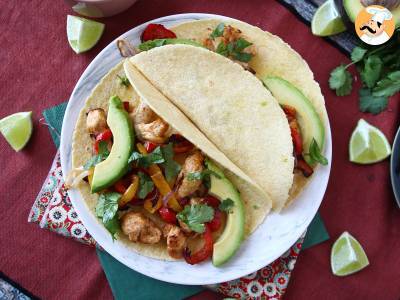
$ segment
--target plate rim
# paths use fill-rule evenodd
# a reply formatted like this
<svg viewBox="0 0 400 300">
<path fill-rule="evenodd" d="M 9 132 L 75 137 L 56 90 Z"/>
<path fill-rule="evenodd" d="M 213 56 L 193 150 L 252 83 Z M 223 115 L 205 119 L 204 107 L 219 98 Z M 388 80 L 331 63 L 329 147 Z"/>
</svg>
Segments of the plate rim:
<svg viewBox="0 0 400 300">
<path fill-rule="evenodd" d="M 290 244 L 286 250 L 281 253 L 276 255 L 266 263 L 254 263 L 253 267 L 241 272 L 241 275 L 236 274 L 231 276 L 226 276 L 222 279 L 215 280 L 211 278 L 200 281 L 190 281 L 190 277 L 186 276 L 189 280 L 179 281 L 166 278 L 166 276 L 158 275 L 150 272 L 146 269 L 140 269 L 132 268 L 126 258 L 116 255 L 110 242 L 101 237 L 101 233 L 96 230 L 104 231 L 104 228 L 94 228 L 96 227 L 102 227 L 88 219 L 93 219 L 94 217 L 92 213 L 85 204 L 83 204 L 90 215 L 87 217 L 80 217 L 82 222 L 88 231 L 95 239 L 109 254 L 129 268 L 145 275 L 163 281 L 177 284 L 190 285 L 200 285 L 215 284 L 236 279 L 258 270 L 273 262 L 294 245 L 308 227 L 320 207 L 326 191 L 330 176 L 332 156 L 332 140 L 331 129 L 328 114 L 326 120 L 326 139 L 325 156 L 329 159 L 329 164 L 324 167 L 324 173 L 326 178 L 319 190 L 321 197 L 317 200 L 318 204 L 315 204 L 315 213 L 300 225 L 301 230 L 297 229 L 290 240 L 285 244 Z M 160 23 L 198 19 L 214 18 L 235 20 L 237 19 L 215 14 L 193 13 L 184 13 L 165 16 L 151 20 L 134 27 L 122 34 L 111 42 L 101 51 L 96 56 L 86 68 L 75 85 L 68 102 L 62 125 L 60 149 L 61 164 L 64 180 L 65 180 L 67 172 L 71 166 L 66 165 L 66 157 L 72 153 L 67 153 L 68 144 L 66 145 L 68 138 L 67 134 L 68 128 L 68 120 L 72 110 L 72 101 L 83 80 L 88 74 L 96 66 L 103 55 L 115 44 L 116 40 L 127 37 L 131 31 L 144 29 L 150 23 Z M 70 197 L 73 206 L 79 215 L 81 210 L 77 204 L 75 196 Z M 136 254 L 155 261 L 160 261 L 137 253 Z M 78 193 L 77 191 L 72 191 L 71 195 Z M 83 102 L 87 99 L 79 100 Z"/>
<path fill-rule="evenodd" d="M 400 183 L 396 184 L 396 180 L 399 180 L 400 176 L 396 176 L 396 166 L 399 167 L 400 165 L 399 159 L 397 154 L 400 152 L 400 125 L 396 133 L 393 143 L 391 156 L 390 161 L 390 171 L 391 183 L 394 196 L 398 207 L 400 208 Z M 397 159 L 397 161 L 394 160 Z"/>
</svg>

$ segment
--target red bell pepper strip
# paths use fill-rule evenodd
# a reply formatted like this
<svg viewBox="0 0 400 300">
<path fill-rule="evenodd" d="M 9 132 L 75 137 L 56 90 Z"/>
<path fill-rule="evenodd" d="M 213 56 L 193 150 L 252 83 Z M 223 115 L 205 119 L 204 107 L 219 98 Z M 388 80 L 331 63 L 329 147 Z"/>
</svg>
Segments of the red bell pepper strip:
<svg viewBox="0 0 400 300">
<path fill-rule="evenodd" d="M 294 120 L 290 121 L 289 125 L 290 127 L 291 135 L 294 148 L 294 153 L 295 151 L 296 156 L 298 156 L 302 155 L 303 151 L 303 143 L 298 124 L 295 118 Z"/>
<path fill-rule="evenodd" d="M 123 104 L 124 109 L 129 113 L 130 111 L 130 105 L 128 101 L 124 101 Z"/>
<path fill-rule="evenodd" d="M 115 191 L 121 194 L 124 194 L 127 189 L 124 184 L 123 180 L 120 180 L 116 182 L 113 187 L 114 187 Z"/>
<path fill-rule="evenodd" d="M 176 224 L 177 221 L 176 214 L 173 210 L 166 207 L 161 207 L 158 212 L 159 212 L 160 216 L 166 223 L 175 224 Z"/>
<path fill-rule="evenodd" d="M 144 144 L 144 146 L 147 152 L 150 153 L 159 145 L 157 144 L 152 142 L 146 141 Z"/>
<path fill-rule="evenodd" d="M 296 168 L 302 171 L 303 175 L 306 177 L 308 177 L 312 175 L 313 174 L 313 170 L 311 166 L 302 158 L 304 157 L 298 157 L 297 160 L 296 164 Z"/>
<path fill-rule="evenodd" d="M 213 247 L 214 241 L 213 243 L 212 233 L 209 224 L 205 224 L 205 231 L 203 234 L 204 244 L 202 248 L 193 254 L 192 255 L 188 247 L 185 248 L 183 252 L 183 256 L 186 262 L 189 264 L 193 265 L 201 262 L 212 256 L 213 251 Z"/>
<path fill-rule="evenodd" d="M 292 107 L 287 105 L 283 105 L 281 106 L 289 121 L 291 121 L 291 119 L 295 119 L 297 114 L 296 109 Z"/>
<path fill-rule="evenodd" d="M 204 197 L 204 200 L 203 200 L 205 203 L 206 204 L 214 208 L 214 209 L 218 208 L 220 204 L 220 200 L 210 195 L 206 195 L 208 196 Z"/>
<path fill-rule="evenodd" d="M 96 138 L 94 145 L 94 150 L 95 154 L 98 154 L 99 148 L 99 143 L 102 141 L 106 141 L 112 138 L 112 133 L 110 129 L 106 129 L 106 130 L 97 135 Z"/>
<path fill-rule="evenodd" d="M 160 24 L 149 24 L 145 29 L 142 34 L 141 37 L 141 41 L 143 42 L 156 39 L 172 38 L 176 38 L 176 34 L 162 25 Z"/>
<path fill-rule="evenodd" d="M 208 223 L 209 226 L 211 231 L 214 232 L 219 230 L 221 226 L 221 220 L 222 212 L 220 210 L 216 209 L 214 212 L 214 219 L 209 222 Z"/>
</svg>

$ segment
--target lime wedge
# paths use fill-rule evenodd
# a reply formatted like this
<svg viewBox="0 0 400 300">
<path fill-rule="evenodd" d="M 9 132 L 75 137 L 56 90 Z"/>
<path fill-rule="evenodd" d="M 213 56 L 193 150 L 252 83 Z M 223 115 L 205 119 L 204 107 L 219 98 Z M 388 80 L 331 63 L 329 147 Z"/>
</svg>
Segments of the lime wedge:
<svg viewBox="0 0 400 300">
<path fill-rule="evenodd" d="M 339 276 L 344 276 L 352 274 L 357 272 L 369 265 L 368 259 L 364 250 L 360 244 L 355 238 L 345 231 L 336 241 L 333 246 L 331 252 L 331 266 L 333 274 Z"/>
<path fill-rule="evenodd" d="M 68 15 L 67 18 L 67 34 L 69 43 L 73 50 L 78 54 L 88 50 L 92 48 L 99 40 L 103 33 L 105 25 L 101 23 L 91 20 L 79 17 Z"/>
<path fill-rule="evenodd" d="M 346 28 L 338 12 L 337 11 L 333 0 L 329 0 L 319 7 L 313 17 L 311 24 L 312 33 L 317 36 L 328 36 L 340 33 L 346 30 Z"/>
<path fill-rule="evenodd" d="M 391 147 L 388 141 L 383 133 L 377 128 L 371 125 L 361 118 L 353 132 L 350 140 L 349 149 L 350 161 L 353 162 L 363 164 L 369 164 L 373 163 L 378 162 L 388 157 L 391 153 Z"/>
<path fill-rule="evenodd" d="M 6 117 L 0 120 L 0 131 L 3 135 L 7 141 L 15 151 L 19 151 L 26 145 L 30 138 L 32 133 L 32 120 L 31 118 L 32 112 L 19 112 Z"/>
</svg>

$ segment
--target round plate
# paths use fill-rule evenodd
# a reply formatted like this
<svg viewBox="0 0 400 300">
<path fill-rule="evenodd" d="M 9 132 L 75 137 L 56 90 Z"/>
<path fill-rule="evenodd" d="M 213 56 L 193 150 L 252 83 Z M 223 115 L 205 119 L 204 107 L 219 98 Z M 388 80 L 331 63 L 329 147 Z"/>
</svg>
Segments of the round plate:
<svg viewBox="0 0 400 300">
<path fill-rule="evenodd" d="M 399 207 L 400 207 L 400 126 L 397 132 L 393 143 L 392 150 L 390 166 L 391 180 L 392 186 L 396 201 Z"/>
<path fill-rule="evenodd" d="M 182 261 L 175 262 L 159 260 L 146 257 L 127 249 L 120 241 L 113 242 L 109 233 L 96 219 L 95 215 L 91 213 L 77 191 L 70 189 L 69 194 L 72 203 L 80 218 L 90 234 L 111 255 L 125 265 L 143 274 L 163 281 L 180 284 L 202 285 L 213 284 L 236 279 L 256 271 L 274 261 L 289 249 L 305 231 L 316 213 L 323 198 L 330 174 L 332 151 L 330 126 L 328 122 L 326 130 L 326 140 L 325 155 L 328 159 L 329 165 L 317 168 L 312 180 L 298 198 L 286 209 L 281 214 L 271 213 L 255 232 L 244 241 L 237 254 L 223 267 L 217 268 L 209 262 L 198 265 L 192 266 Z M 71 154 L 71 148 L 73 132 L 79 113 L 91 91 L 104 75 L 122 59 L 116 46 L 116 42 L 114 41 L 102 50 L 87 68 L 79 80 L 70 98 L 64 119 L 61 138 L 61 158 L 62 170 L 65 178 L 71 168 L 72 163 Z M 163 24 L 167 27 L 178 23 L 207 18 L 229 19 L 223 16 L 206 14 L 180 14 L 157 19 L 141 25 L 123 34 L 118 38 L 124 38 L 136 45 L 140 43 L 140 35 L 148 23 L 158 23 Z"/>
</svg>

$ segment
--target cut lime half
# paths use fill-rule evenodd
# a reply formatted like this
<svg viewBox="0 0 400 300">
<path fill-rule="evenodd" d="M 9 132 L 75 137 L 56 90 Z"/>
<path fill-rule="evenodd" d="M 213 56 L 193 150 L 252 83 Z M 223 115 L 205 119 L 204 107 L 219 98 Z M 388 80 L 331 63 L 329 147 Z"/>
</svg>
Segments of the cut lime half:
<svg viewBox="0 0 400 300">
<path fill-rule="evenodd" d="M 364 250 L 358 241 L 346 231 L 336 240 L 333 246 L 331 252 L 331 266 L 333 274 L 339 276 L 344 276 L 352 274 L 357 272 L 369 265 L 368 259 Z"/>
<path fill-rule="evenodd" d="M 338 12 L 337 11 L 333 0 L 329 0 L 319 7 L 313 17 L 311 24 L 312 33 L 317 36 L 328 36 L 340 33 L 346 30 L 346 28 Z"/>
<path fill-rule="evenodd" d="M 68 15 L 67 18 L 67 35 L 69 43 L 73 50 L 78 54 L 88 50 L 95 46 L 99 40 L 103 33 L 105 25 L 101 23 L 91 20 L 79 17 Z"/>
<path fill-rule="evenodd" d="M 350 161 L 361 164 L 369 164 L 373 163 L 378 162 L 388 157 L 391 153 L 391 147 L 387 139 L 383 133 L 377 128 L 371 125 L 361 118 L 353 132 L 350 140 L 349 149 L 349 153 Z"/>
<path fill-rule="evenodd" d="M 19 112 L 6 117 L 0 120 L 0 131 L 7 141 L 15 151 L 19 151 L 26 145 L 30 138 L 32 133 L 32 120 L 31 118 L 32 112 Z"/>
</svg>

